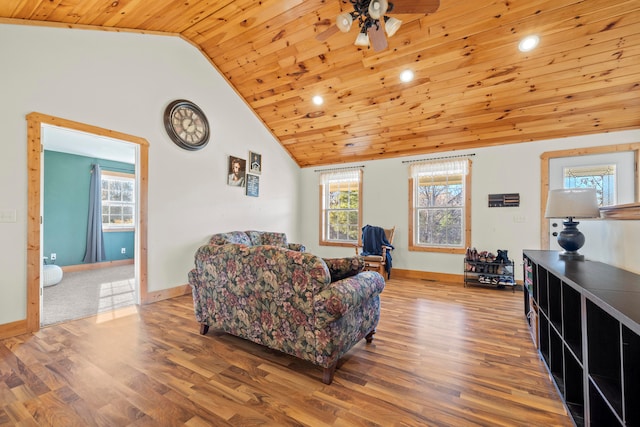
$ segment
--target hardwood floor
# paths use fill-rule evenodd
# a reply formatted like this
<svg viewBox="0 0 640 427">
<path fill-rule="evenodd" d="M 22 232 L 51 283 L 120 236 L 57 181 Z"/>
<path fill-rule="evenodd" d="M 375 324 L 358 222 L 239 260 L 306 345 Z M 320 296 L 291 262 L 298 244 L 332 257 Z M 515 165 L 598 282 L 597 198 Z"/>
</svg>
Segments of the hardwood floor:
<svg viewBox="0 0 640 427">
<path fill-rule="evenodd" d="M 0 425 L 89 426 L 243 426 L 266 425 L 289 426 L 529 426 L 572 425 L 532 343 L 523 314 L 522 292 L 411 280 L 390 279 L 382 296 L 382 318 L 372 344 L 361 342 L 342 359 L 331 386 L 321 383 L 322 370 L 312 365 L 214 330 L 202 337 L 193 315 L 192 298 L 185 296 L 41 329 L 38 333 L 0 340 Z"/>
</svg>

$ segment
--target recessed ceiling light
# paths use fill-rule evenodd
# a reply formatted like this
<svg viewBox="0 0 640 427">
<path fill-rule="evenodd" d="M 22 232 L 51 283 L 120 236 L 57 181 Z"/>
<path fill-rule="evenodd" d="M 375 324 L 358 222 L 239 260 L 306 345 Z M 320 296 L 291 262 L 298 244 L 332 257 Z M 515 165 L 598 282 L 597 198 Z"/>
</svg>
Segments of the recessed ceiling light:
<svg viewBox="0 0 640 427">
<path fill-rule="evenodd" d="M 400 78 L 402 82 L 409 82 L 413 80 L 414 76 L 414 75 L 413 71 L 409 70 L 405 70 L 400 74 Z"/>
<path fill-rule="evenodd" d="M 528 52 L 534 49 L 538 45 L 539 41 L 539 37 L 536 35 L 532 35 L 526 37 L 520 41 L 518 47 L 521 52 Z"/>
<path fill-rule="evenodd" d="M 322 97 L 318 95 L 317 95 L 313 97 L 312 100 L 315 105 L 322 105 L 323 103 L 324 102 Z"/>
</svg>

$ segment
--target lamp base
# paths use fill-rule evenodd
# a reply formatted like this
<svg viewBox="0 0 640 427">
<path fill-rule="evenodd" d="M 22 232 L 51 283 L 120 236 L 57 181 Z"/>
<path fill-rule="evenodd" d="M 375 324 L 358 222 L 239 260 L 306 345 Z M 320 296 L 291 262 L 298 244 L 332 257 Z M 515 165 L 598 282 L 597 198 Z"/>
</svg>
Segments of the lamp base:
<svg viewBox="0 0 640 427">
<path fill-rule="evenodd" d="M 584 256 L 578 253 L 578 250 L 584 245 L 585 239 L 584 235 L 576 228 L 579 223 L 571 218 L 567 221 L 563 222 L 564 228 L 558 235 L 558 244 L 565 250 L 559 256 L 560 259 L 565 260 L 584 261 Z"/>
<path fill-rule="evenodd" d="M 559 254 L 559 259 L 567 261 L 584 261 L 584 255 L 582 255 L 576 252 L 568 252 L 566 251 Z"/>
</svg>

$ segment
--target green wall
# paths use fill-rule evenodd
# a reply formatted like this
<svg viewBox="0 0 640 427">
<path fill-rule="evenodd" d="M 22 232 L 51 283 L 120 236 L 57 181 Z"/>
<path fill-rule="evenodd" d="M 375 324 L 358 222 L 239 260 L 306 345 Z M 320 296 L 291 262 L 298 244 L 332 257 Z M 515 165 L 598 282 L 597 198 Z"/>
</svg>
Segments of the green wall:
<svg viewBox="0 0 640 427">
<path fill-rule="evenodd" d="M 113 171 L 134 173 L 134 165 L 130 164 L 51 151 L 44 151 L 44 181 L 43 256 L 50 257 L 51 253 L 56 253 L 57 257 L 55 264 L 62 266 L 82 264 L 86 247 L 86 237 L 88 218 L 90 172 L 92 163 L 99 163 L 103 171 Z M 129 232 L 103 232 L 104 237 L 106 261 L 134 258 L 134 232 Z M 122 247 L 126 248 L 126 254 L 121 254 Z"/>
</svg>

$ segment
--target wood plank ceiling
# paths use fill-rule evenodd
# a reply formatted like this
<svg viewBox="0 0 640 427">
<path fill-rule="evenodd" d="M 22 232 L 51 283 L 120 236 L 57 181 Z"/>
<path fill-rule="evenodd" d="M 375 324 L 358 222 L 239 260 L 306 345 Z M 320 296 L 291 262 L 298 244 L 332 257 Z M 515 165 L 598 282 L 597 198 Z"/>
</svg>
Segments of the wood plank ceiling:
<svg viewBox="0 0 640 427">
<path fill-rule="evenodd" d="M 92 27 L 177 34 L 196 45 L 224 75 L 301 167 L 322 165 L 455 150 L 628 129 L 640 127 L 640 0 L 442 0 L 438 11 L 429 15 L 393 15 L 404 22 L 399 31 L 389 39 L 389 48 L 380 52 L 352 45 L 358 29 L 332 35 L 326 42 L 317 41 L 315 36 L 331 26 L 339 12 L 353 10 L 345 0 L 1 0 L 0 13 L 1 23 L 27 19 L 29 24 L 62 23 L 70 27 Z M 534 33 L 541 37 L 538 49 L 522 54 L 516 46 L 521 38 Z M 416 74 L 412 83 L 401 83 L 399 73 L 408 68 Z M 324 104 L 318 107 L 311 102 L 314 95 L 324 96 Z"/>
</svg>

